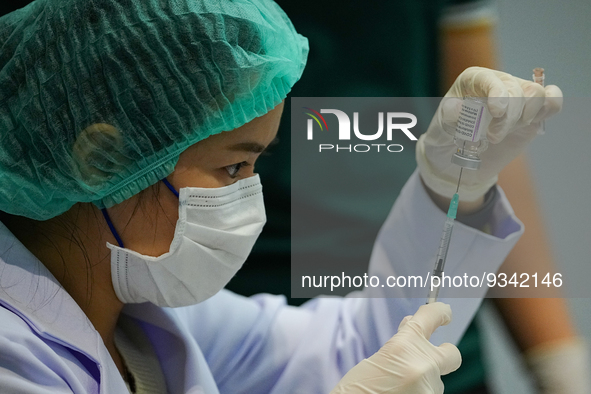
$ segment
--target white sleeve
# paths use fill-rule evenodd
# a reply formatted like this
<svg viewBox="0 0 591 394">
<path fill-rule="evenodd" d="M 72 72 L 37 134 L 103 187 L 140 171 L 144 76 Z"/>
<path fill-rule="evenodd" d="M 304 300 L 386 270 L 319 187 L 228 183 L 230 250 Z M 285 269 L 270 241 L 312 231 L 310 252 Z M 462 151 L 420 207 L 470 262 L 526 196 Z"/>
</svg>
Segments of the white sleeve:
<svg viewBox="0 0 591 394">
<path fill-rule="evenodd" d="M 98 393 L 98 384 L 84 367 L 67 348 L 56 342 L 44 339 L 37 335 L 19 316 L 0 305 L 0 393 L 7 393 L 71 394 L 78 393 Z"/>
<path fill-rule="evenodd" d="M 224 291 L 207 301 L 194 307 L 182 308 L 179 312 L 190 327 L 208 362 L 221 393 L 286 393 L 327 394 L 346 372 L 360 361 L 372 354 L 395 333 L 400 322 L 406 315 L 413 314 L 426 298 L 426 293 L 420 298 L 384 298 L 392 289 L 377 287 L 343 298 L 316 298 L 298 308 L 286 306 L 284 297 L 263 295 L 247 298 Z M 432 203 L 415 172 L 405 186 L 380 232 L 372 253 L 369 275 L 424 275 L 432 269 L 445 214 Z M 449 252 L 445 273 L 452 275 L 480 269 L 495 273 L 523 231 L 503 193 L 499 189 L 500 197 L 493 212 L 493 235 L 486 234 L 456 222 L 453 238 L 454 249 Z M 472 318 L 481 300 L 475 299 L 442 299 L 452 305 L 454 316 L 452 324 L 435 332 L 433 342 L 457 342 Z M 486 288 L 481 288 L 480 297 L 484 295 Z"/>
<path fill-rule="evenodd" d="M 494 207 L 490 220 L 491 234 L 487 234 L 456 221 L 444 270 L 446 277 L 462 277 L 461 288 L 441 288 L 439 301 L 451 304 L 453 317 L 452 323 L 437 330 L 430 340 L 436 345 L 445 342 L 458 343 L 473 317 L 488 289 L 483 279 L 487 273 L 496 273 L 523 232 L 523 225 L 516 217 L 502 190 L 498 188 L 499 197 Z M 379 276 L 381 284 L 389 276 L 408 278 L 414 276 L 426 277 L 433 269 L 446 214 L 435 205 L 425 191 L 416 170 L 403 189 L 391 212 L 379 233 L 372 252 L 368 274 Z M 358 328 L 366 339 L 367 348 L 376 351 L 391 336 L 404 316 L 414 314 L 420 305 L 425 303 L 429 288 L 408 287 L 391 288 L 387 287 L 365 288 L 359 296 L 368 297 L 373 299 L 356 299 L 351 306 L 352 314 L 356 316 Z M 465 288 L 465 278 L 476 276 L 479 280 L 479 286 Z M 394 324 L 386 331 L 389 320 Z M 466 298 L 451 298 L 460 295 Z M 399 297 L 394 299 L 385 297 Z"/>
</svg>

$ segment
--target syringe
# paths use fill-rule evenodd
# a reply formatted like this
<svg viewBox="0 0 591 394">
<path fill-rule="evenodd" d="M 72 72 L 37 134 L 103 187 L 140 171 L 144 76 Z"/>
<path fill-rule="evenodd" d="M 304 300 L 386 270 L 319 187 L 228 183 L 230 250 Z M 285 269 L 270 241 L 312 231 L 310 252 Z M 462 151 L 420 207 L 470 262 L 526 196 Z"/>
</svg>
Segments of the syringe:
<svg viewBox="0 0 591 394">
<path fill-rule="evenodd" d="M 490 119 L 480 123 L 488 113 L 485 109 L 485 100 L 481 98 L 465 97 L 460 115 L 460 121 L 464 115 L 464 122 L 459 121 L 454 136 L 454 142 L 458 147 L 457 151 L 452 158 L 452 162 L 461 166 L 456 192 L 452 197 L 443 229 L 432 277 L 438 277 L 438 282 L 431 281 L 432 286 L 427 299 L 427 304 L 436 302 L 442 282 L 442 278 L 454 224 L 457 213 L 459 198 L 458 194 L 463 167 L 476 171 L 480 166 L 479 154 L 487 148 L 486 137 L 479 137 L 480 127 L 485 135 Z M 534 68 L 533 73 L 533 81 L 543 86 L 545 85 L 544 68 Z M 476 121 L 470 122 L 470 115 L 477 114 Z M 542 129 L 537 133 L 544 134 L 545 128 L 545 122 L 543 122 Z M 464 107 L 472 110 L 464 112 Z"/>
<path fill-rule="evenodd" d="M 461 167 L 460 172 L 457 189 L 451 200 L 444 225 L 440 242 L 440 245 L 437 254 L 436 261 L 432 276 L 439 278 L 439 280 L 434 287 L 435 281 L 431 280 L 432 286 L 427 298 L 427 304 L 433 303 L 437 301 L 438 296 L 447 255 L 458 207 L 459 199 L 458 193 L 463 167 Z"/>
<path fill-rule="evenodd" d="M 459 202 L 459 190 L 463 168 L 473 171 L 479 169 L 481 163 L 480 154 L 488 148 L 488 142 L 486 138 L 487 131 L 492 118 L 487 108 L 488 98 L 465 96 L 463 100 L 457 124 L 454 130 L 444 129 L 454 137 L 454 143 L 458 148 L 451 158 L 451 162 L 461 167 L 456 191 L 451 200 L 448 210 L 432 275 L 431 286 L 427 300 L 428 304 L 437 301 L 439 290 L 442 284 L 442 278 Z M 434 281 L 435 276 L 439 281 Z"/>
</svg>

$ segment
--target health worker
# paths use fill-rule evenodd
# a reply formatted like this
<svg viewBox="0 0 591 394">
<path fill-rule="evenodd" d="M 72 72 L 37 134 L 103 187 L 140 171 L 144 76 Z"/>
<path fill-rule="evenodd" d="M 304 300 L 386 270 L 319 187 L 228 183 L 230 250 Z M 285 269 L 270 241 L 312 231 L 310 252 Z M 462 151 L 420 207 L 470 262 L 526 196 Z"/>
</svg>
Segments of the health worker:
<svg viewBox="0 0 591 394">
<path fill-rule="evenodd" d="M 462 358 L 454 345 L 475 313 L 480 300 L 447 300 L 457 312 L 452 323 L 450 306 L 440 302 L 423 306 L 424 299 L 388 298 L 388 288 L 365 289 L 361 297 L 315 299 L 300 308 L 287 307 L 284 298 L 265 294 L 247 299 L 222 289 L 245 261 L 266 220 L 261 183 L 253 168 L 260 154 L 274 141 L 285 97 L 303 72 L 309 46 L 277 5 L 269 0 L 210 1 L 166 0 L 40 0 L 0 18 L 0 352 L 0 386 L 2 393 L 282 393 L 443 393 L 440 376 L 457 369 Z M 475 264 L 490 272 L 497 269 L 523 230 L 501 191 L 495 186 L 496 174 L 532 140 L 544 119 L 561 109 L 561 91 L 553 85 L 545 88 L 497 71 L 471 67 L 460 76 L 437 111 L 417 150 L 419 169 L 409 180 L 383 227 L 371 257 L 370 274 L 393 275 L 423 274 L 432 268 L 432 255 L 423 245 L 437 244 L 453 177 L 448 160 L 456 146 L 443 127 L 456 122 L 459 106 L 445 104 L 467 95 L 487 96 L 493 120 L 488 135 L 492 145 L 483 157 L 482 170 L 466 177 L 467 195 L 458 210 L 465 217 L 493 218 L 490 236 L 460 222 L 454 235 L 467 254 L 448 259 L 446 270 L 452 276 Z M 420 234 L 423 244 L 409 241 Z"/>
</svg>

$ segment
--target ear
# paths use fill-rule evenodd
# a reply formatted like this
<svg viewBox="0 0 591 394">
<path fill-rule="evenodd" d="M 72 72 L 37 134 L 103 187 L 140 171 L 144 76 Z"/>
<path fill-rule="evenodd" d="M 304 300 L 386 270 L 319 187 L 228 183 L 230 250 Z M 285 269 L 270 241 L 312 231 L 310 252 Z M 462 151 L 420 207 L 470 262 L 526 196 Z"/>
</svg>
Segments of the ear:
<svg viewBox="0 0 591 394">
<path fill-rule="evenodd" d="M 87 127 L 80 132 L 73 146 L 72 153 L 72 158 L 77 167 L 80 175 L 80 179 L 89 186 L 98 186 L 109 180 L 114 175 L 124 169 L 126 164 L 129 160 L 123 153 L 123 139 L 120 131 L 112 125 L 104 123 L 96 123 Z"/>
</svg>

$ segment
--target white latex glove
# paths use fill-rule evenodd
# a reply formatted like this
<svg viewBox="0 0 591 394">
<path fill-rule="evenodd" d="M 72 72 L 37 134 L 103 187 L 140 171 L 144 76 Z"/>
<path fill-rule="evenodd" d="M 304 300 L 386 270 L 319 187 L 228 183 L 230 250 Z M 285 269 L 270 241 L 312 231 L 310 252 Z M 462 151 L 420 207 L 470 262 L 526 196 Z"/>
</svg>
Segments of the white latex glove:
<svg viewBox="0 0 591 394">
<path fill-rule="evenodd" d="M 590 376 L 591 369 L 589 357 L 589 351 L 586 342 L 580 338 L 573 339 L 549 344 L 543 344 L 529 350 L 525 354 L 525 359 L 531 372 L 533 373 L 539 388 L 541 394 L 591 394 L 591 380 Z"/>
<path fill-rule="evenodd" d="M 520 154 L 536 135 L 543 120 L 559 112 L 562 108 L 562 92 L 557 86 L 551 85 L 545 87 L 533 82 L 514 77 L 506 73 L 479 67 L 469 67 L 459 76 L 441 102 L 435 115 L 426 133 L 421 136 L 416 147 L 416 156 L 419 170 L 424 183 L 436 193 L 449 198 L 455 193 L 460 169 L 458 165 L 451 163 L 452 154 L 456 152 L 453 137 L 463 97 L 488 97 L 487 106 L 493 118 L 487 131 L 488 149 L 480 155 L 481 167 L 477 170 L 464 170 L 462 175 L 460 201 L 474 201 L 485 194 L 496 182 L 499 172 L 510 162 Z M 445 132 L 444 127 L 452 133 Z"/>
<path fill-rule="evenodd" d="M 415 315 L 406 317 L 401 323 L 397 333 L 375 354 L 359 363 L 348 372 L 330 394 L 443 394 L 444 386 L 440 377 L 458 369 L 461 363 L 461 356 L 459 350 L 454 345 L 446 343 L 436 347 L 428 341 L 430 337 L 437 327 L 448 324 L 452 319 L 451 309 L 449 305 L 439 302 L 421 306 Z"/>
</svg>

